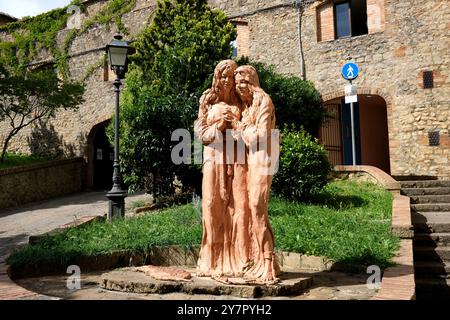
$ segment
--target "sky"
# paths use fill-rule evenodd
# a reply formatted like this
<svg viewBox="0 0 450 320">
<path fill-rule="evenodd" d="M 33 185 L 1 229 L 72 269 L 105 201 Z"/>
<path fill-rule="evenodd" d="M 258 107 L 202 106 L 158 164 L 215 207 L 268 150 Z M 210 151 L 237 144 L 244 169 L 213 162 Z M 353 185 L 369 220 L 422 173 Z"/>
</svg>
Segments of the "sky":
<svg viewBox="0 0 450 320">
<path fill-rule="evenodd" d="M 56 8 L 61 8 L 65 6 L 71 2 L 71 0 L 0 0 L 0 12 L 4 12 L 17 18 L 21 18 L 25 16 L 34 16 L 39 14 L 50 10 Z"/>
</svg>

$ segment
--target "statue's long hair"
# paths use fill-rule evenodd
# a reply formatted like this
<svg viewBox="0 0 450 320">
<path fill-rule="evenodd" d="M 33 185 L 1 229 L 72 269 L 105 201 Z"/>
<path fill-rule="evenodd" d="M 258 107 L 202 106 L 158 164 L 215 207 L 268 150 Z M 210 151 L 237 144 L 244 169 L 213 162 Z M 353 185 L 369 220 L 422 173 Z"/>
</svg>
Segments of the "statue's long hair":
<svg viewBox="0 0 450 320">
<path fill-rule="evenodd" d="M 239 74 L 247 80 L 249 84 L 251 91 L 256 92 L 263 92 L 262 88 L 261 88 L 258 74 L 256 70 L 253 66 L 248 65 L 244 65 L 237 68 L 234 73 L 235 75 Z"/>
<path fill-rule="evenodd" d="M 207 113 L 211 105 L 215 104 L 219 102 L 223 102 L 240 107 L 240 100 L 237 95 L 235 89 L 234 79 L 233 77 L 232 89 L 228 101 L 226 101 L 221 88 L 220 81 L 221 76 L 225 71 L 231 70 L 233 74 L 238 67 L 237 63 L 234 60 L 228 59 L 219 62 L 215 68 L 211 88 L 205 91 L 200 99 L 199 118 Z"/>
</svg>

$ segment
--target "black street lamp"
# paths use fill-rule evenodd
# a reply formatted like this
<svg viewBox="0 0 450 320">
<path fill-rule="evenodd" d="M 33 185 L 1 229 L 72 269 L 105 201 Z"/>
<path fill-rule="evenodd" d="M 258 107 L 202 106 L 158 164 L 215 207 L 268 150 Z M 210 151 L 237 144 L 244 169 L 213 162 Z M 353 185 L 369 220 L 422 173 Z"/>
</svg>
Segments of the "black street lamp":
<svg viewBox="0 0 450 320">
<path fill-rule="evenodd" d="M 115 91 L 116 95 L 115 100 L 115 133 L 114 158 L 113 187 L 107 194 L 109 201 L 108 219 L 110 220 L 117 217 L 124 217 L 125 213 L 125 198 L 128 194 L 127 191 L 123 187 L 123 179 L 120 171 L 119 154 L 119 101 L 120 87 L 122 84 L 121 79 L 123 79 L 125 75 L 128 60 L 127 57 L 132 50 L 126 41 L 122 41 L 122 37 L 120 34 L 116 34 L 113 41 L 108 45 L 106 47 L 109 58 L 110 65 L 116 76 L 114 83 Z"/>
</svg>

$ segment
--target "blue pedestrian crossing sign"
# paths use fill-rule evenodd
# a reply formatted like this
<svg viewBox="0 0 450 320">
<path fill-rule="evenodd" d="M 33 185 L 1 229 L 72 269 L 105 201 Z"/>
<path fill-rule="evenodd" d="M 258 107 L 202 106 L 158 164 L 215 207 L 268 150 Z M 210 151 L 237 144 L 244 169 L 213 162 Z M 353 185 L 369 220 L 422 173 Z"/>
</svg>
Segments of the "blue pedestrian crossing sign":
<svg viewBox="0 0 450 320">
<path fill-rule="evenodd" d="M 347 80 L 352 80 L 356 78 L 358 74 L 359 70 L 358 66 L 356 64 L 349 62 L 344 65 L 342 69 L 342 76 Z"/>
</svg>

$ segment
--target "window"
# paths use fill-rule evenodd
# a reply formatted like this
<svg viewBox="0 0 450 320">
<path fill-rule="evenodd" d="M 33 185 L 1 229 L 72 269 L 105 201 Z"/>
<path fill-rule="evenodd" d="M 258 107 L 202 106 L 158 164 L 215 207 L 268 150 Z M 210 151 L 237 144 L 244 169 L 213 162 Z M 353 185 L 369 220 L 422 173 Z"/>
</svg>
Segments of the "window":
<svg viewBox="0 0 450 320">
<path fill-rule="evenodd" d="M 238 51 L 237 40 L 234 40 L 233 42 L 232 40 L 230 44 L 232 48 L 232 58 L 236 58 L 238 53 Z"/>
<path fill-rule="evenodd" d="M 440 132 L 438 131 L 431 131 L 428 133 L 429 145 L 430 146 L 439 146 L 440 142 Z"/>
<path fill-rule="evenodd" d="M 350 7 L 350 3 L 348 2 L 343 2 L 345 3 L 340 3 L 335 5 L 336 25 L 336 38 L 340 38 L 348 36 L 351 36 L 351 28 Z"/>
<path fill-rule="evenodd" d="M 368 34 L 367 19 L 367 7 L 366 0 L 349 0 L 351 1 L 335 2 L 334 6 L 335 20 L 335 39 L 346 37 L 356 36 L 366 34 Z"/>
<path fill-rule="evenodd" d="M 424 71 L 423 74 L 423 85 L 424 89 L 430 89 L 434 87 L 433 72 L 434 71 Z"/>
</svg>

